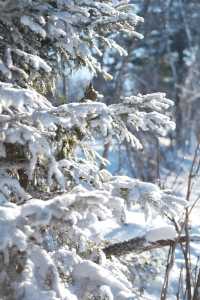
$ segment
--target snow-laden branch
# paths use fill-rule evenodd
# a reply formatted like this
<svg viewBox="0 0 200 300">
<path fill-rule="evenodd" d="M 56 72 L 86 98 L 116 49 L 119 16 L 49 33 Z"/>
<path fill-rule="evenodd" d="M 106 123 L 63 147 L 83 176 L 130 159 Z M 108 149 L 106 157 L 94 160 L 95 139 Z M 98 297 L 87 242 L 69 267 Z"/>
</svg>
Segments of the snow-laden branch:
<svg viewBox="0 0 200 300">
<path fill-rule="evenodd" d="M 66 104 L 55 107 L 43 96 L 31 89 L 21 89 L 2 82 L 0 84 L 0 109 L 1 113 L 0 118 L 1 129 L 0 133 L 1 143 L 1 157 L 7 158 L 7 145 L 12 144 L 20 145 L 24 150 L 25 155 L 24 160 L 31 160 L 26 171 L 29 180 L 32 180 L 38 160 L 40 160 L 40 164 L 47 166 L 47 181 L 50 188 L 55 181 L 62 191 L 66 189 L 64 170 L 71 174 L 70 168 L 82 169 L 81 164 L 78 168 L 77 161 L 72 162 L 64 165 L 56 158 L 56 154 L 62 149 L 63 144 L 60 139 L 73 136 L 81 148 L 95 137 L 104 138 L 105 142 L 115 137 L 121 142 L 125 140 L 130 143 L 137 149 L 141 147 L 140 140 L 132 133 L 139 130 L 144 131 L 148 130 L 156 132 L 158 134 L 164 134 L 173 127 L 173 123 L 168 116 L 165 115 L 165 109 L 168 109 L 172 102 L 165 98 L 165 94 L 155 94 L 143 96 L 140 95 L 136 97 L 136 103 L 132 100 L 126 98 L 122 104 L 108 106 L 103 103 L 89 101 L 85 103 L 74 103 Z M 152 101 L 155 105 L 151 111 L 150 107 Z M 131 126 L 132 131 L 127 129 L 128 125 Z M 148 112 L 142 111 L 146 107 Z M 153 110 L 157 107 L 157 111 Z"/>
<path fill-rule="evenodd" d="M 163 239 L 152 242 L 147 241 L 145 236 L 142 237 L 138 237 L 127 241 L 114 244 L 106 247 L 102 249 L 102 250 L 108 258 L 109 257 L 113 255 L 116 256 L 120 256 L 128 254 L 138 254 L 146 251 L 150 251 L 154 249 L 157 249 L 169 246 L 172 246 L 176 241 L 172 239 Z M 191 237 L 191 242 L 195 242 L 200 241 L 200 237 L 192 236 Z M 186 241 L 186 237 L 182 235 L 179 239 L 179 243 L 185 243 Z"/>
<path fill-rule="evenodd" d="M 0 1 L 0 22 L 5 26 L 5 30 L 1 34 L 1 42 L 5 48 L 5 52 L 0 54 L 0 74 L 7 80 L 30 83 L 32 70 L 36 71 L 41 74 L 40 80 L 43 81 L 42 75 L 53 73 L 58 66 L 60 59 L 65 63 L 65 67 L 59 70 L 64 73 L 67 65 L 70 70 L 73 64 L 84 64 L 94 73 L 102 72 L 104 74 L 100 64 L 93 54 L 92 49 L 101 55 L 102 51 L 99 48 L 99 42 L 110 31 L 118 33 L 121 32 L 127 32 L 138 38 L 143 37 L 135 29 L 136 24 L 144 20 L 133 12 L 132 5 L 127 4 L 123 7 L 114 6 L 112 1 L 105 3 L 101 1 L 45 1 L 38 0 L 34 1 L 8 1 Z M 12 49 L 6 39 L 7 33 L 6 26 L 12 27 Z M 123 54 L 126 52 L 110 37 L 112 47 Z M 101 43 L 101 48 L 106 45 Z M 51 47 L 51 55 L 48 54 Z M 18 73 L 18 78 L 14 75 Z"/>
<path fill-rule="evenodd" d="M 153 241 L 149 240 L 148 234 L 154 234 L 153 229 L 151 232 L 139 237 L 136 237 L 127 241 L 112 244 L 102 249 L 102 250 L 108 258 L 112 256 L 112 255 L 117 256 L 122 256 L 128 254 L 137 254 L 152 250 L 170 246 L 173 246 L 177 241 L 178 239 L 178 244 L 181 244 L 186 242 L 187 241 L 187 237 L 185 236 L 181 236 L 176 239 L 177 238 L 172 235 L 168 234 L 166 236 L 166 232 L 163 228 L 158 229 L 160 228 L 156 229 L 156 231 L 160 230 L 160 237 L 156 236 L 156 232 L 154 238 L 153 236 Z M 190 235 L 190 241 L 193 242 L 200 242 L 200 236 L 194 236 Z"/>
<path fill-rule="evenodd" d="M 100 292 L 108 293 L 123 300 L 128 296 L 133 297 L 131 285 L 118 270 L 118 277 L 111 273 L 112 267 L 112 263 L 105 259 L 105 254 L 108 258 L 112 255 L 120 256 L 129 253 L 136 253 L 154 249 L 155 248 L 171 245 L 176 237 L 176 232 L 171 227 L 159 228 L 149 231 L 143 236 L 124 242 L 106 247 L 99 257 L 101 264 L 99 265 L 90 260 L 81 258 L 80 253 L 87 255 L 88 247 L 88 238 L 94 238 L 94 234 L 92 224 L 111 217 L 111 211 L 115 217 L 118 217 L 123 206 L 123 200 L 116 196 L 114 197 L 109 191 L 101 190 L 87 190 L 80 186 L 73 189 L 71 193 L 64 193 L 46 201 L 39 199 L 29 199 L 27 202 L 20 205 L 4 201 L 1 202 L 0 211 L 0 256 L 2 253 L 4 264 L 3 268 L 9 279 L 10 273 L 6 271 L 5 266 L 10 264 L 14 259 L 19 258 L 13 263 L 16 267 L 15 272 L 12 273 L 13 278 L 19 282 L 17 292 L 20 296 L 25 295 L 23 299 L 29 299 L 30 293 L 34 294 L 35 299 L 40 296 L 45 296 L 47 300 L 57 299 L 83 299 L 87 293 L 97 294 Z M 60 239 L 66 239 L 70 250 L 66 245 L 62 247 L 58 245 Z M 62 275 L 67 277 L 65 279 L 68 283 L 67 287 L 63 285 Z M 83 287 L 77 291 L 75 286 L 84 283 Z M 59 231 L 59 239 L 54 239 Z M 184 237 L 181 237 L 179 242 L 184 242 Z M 62 230 L 58 230 L 62 225 Z M 99 286 L 102 286 L 99 292 Z M 16 294 L 16 291 L 10 290 Z M 66 298 L 62 298 L 64 294 Z"/>
</svg>

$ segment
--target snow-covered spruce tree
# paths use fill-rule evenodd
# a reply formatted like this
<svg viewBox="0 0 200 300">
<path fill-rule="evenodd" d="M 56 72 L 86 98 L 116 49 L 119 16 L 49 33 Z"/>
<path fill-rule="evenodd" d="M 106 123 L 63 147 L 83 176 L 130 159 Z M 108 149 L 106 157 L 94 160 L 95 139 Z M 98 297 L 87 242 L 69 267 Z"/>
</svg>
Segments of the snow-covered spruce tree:
<svg viewBox="0 0 200 300">
<path fill-rule="evenodd" d="M 144 131 L 153 130 L 159 134 L 163 134 L 175 126 L 165 112 L 172 103 L 161 93 L 123 97 L 119 104 L 108 106 L 100 102 L 92 102 L 86 99 L 84 103 L 73 103 L 61 105 L 55 97 L 55 81 L 66 69 L 73 70 L 83 66 L 94 73 L 100 72 L 106 77 L 110 77 L 101 67 L 93 53 L 100 55 L 105 47 L 114 47 L 123 52 L 109 34 L 124 31 L 135 36 L 140 36 L 135 30 L 135 25 L 142 19 L 133 13 L 131 5 L 115 1 L 65 0 L 32 0 L 11 1 L 0 1 L 0 229 L 0 299 L 8 300 L 33 300 L 43 299 L 47 300 L 122 299 L 134 299 L 134 283 L 131 279 L 131 273 L 115 259 L 106 259 L 103 249 L 101 234 L 95 231 L 95 223 L 100 227 L 108 219 L 114 219 L 118 222 L 124 222 L 127 204 L 139 203 L 148 217 L 152 209 L 158 212 L 173 213 L 183 205 L 184 201 L 171 195 L 167 191 L 162 191 L 155 185 L 126 177 L 114 177 L 105 170 L 99 170 L 99 164 L 106 163 L 89 145 L 96 139 L 104 139 L 105 143 L 114 138 L 131 143 L 132 147 L 141 148 L 141 142 L 127 130 L 127 126 Z M 146 246 L 153 241 L 151 232 L 142 239 Z M 165 231 L 165 237 L 161 231 L 162 237 L 173 238 L 174 232 Z"/>
</svg>

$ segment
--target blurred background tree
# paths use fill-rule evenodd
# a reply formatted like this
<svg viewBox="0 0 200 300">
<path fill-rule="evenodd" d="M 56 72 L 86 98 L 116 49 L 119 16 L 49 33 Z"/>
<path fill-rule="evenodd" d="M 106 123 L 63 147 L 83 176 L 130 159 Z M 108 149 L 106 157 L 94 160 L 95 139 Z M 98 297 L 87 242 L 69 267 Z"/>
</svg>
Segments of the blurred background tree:
<svg viewBox="0 0 200 300">
<path fill-rule="evenodd" d="M 108 104 L 119 101 L 122 94 L 128 95 L 140 93 L 148 93 L 156 91 L 162 91 L 166 92 L 169 98 L 174 100 L 175 104 L 175 108 L 173 112 L 176 123 L 176 130 L 170 137 L 170 141 L 167 142 L 169 149 L 175 153 L 178 148 L 185 152 L 192 152 L 195 144 L 199 137 L 199 98 L 200 94 L 199 81 L 200 77 L 199 66 L 199 50 L 200 36 L 199 27 L 197 26 L 200 14 L 200 3 L 196 0 L 160 0 L 158 1 L 148 0 L 134 1 L 135 11 L 145 19 L 145 22 L 139 25 L 139 31 L 144 35 L 144 39 L 133 39 L 124 33 L 124 38 L 117 41 L 127 50 L 127 56 L 120 57 L 120 54 L 115 51 L 111 50 L 106 51 L 102 59 L 105 69 L 114 76 L 114 80 L 105 82 L 100 78 L 95 79 L 95 87 L 100 90 L 106 95 L 105 102 Z M 145 137 L 143 146 L 144 148 L 143 153 L 132 150 L 126 143 L 124 146 L 130 157 L 126 167 L 133 176 L 138 176 L 144 180 L 156 181 L 159 176 L 160 163 L 167 160 L 166 155 L 166 145 L 163 149 L 163 142 L 151 136 L 150 139 L 143 133 Z"/>
</svg>

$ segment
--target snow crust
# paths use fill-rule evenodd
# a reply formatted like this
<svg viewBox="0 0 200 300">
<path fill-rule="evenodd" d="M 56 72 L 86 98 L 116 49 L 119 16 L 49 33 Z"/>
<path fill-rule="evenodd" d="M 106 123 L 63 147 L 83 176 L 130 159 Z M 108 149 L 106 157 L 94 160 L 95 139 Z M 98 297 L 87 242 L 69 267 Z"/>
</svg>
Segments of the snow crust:
<svg viewBox="0 0 200 300">
<path fill-rule="evenodd" d="M 154 228 L 152 229 L 147 232 L 145 236 L 147 240 L 147 241 L 151 242 L 155 242 L 159 240 L 169 240 L 167 239 L 173 240 L 177 237 L 177 233 L 174 227 L 172 226 L 162 226 L 164 227 Z"/>
</svg>

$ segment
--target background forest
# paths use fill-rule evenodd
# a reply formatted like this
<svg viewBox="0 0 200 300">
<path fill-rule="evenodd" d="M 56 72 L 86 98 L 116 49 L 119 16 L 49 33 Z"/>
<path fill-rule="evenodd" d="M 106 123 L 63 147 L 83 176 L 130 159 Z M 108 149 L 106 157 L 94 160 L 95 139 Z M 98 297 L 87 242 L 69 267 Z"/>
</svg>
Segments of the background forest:
<svg viewBox="0 0 200 300">
<path fill-rule="evenodd" d="M 139 0 L 129 1 L 107 0 L 103 1 L 79 0 L 0 0 L 0 300 L 155 300 L 200 300 L 200 223 L 199 219 L 200 203 L 199 173 L 200 169 L 200 129 L 199 125 L 200 75 L 200 4 L 198 0 Z"/>
<path fill-rule="evenodd" d="M 173 109 L 173 117 L 176 122 L 176 130 L 168 135 L 169 140 L 161 141 L 151 136 L 151 142 L 147 141 L 148 137 L 146 136 L 143 144 L 144 148 L 143 153 L 134 152 L 129 158 L 126 167 L 131 175 L 145 180 L 155 181 L 160 177 L 159 173 L 160 163 L 166 164 L 166 148 L 162 154 L 162 143 L 166 142 L 170 144 L 168 148 L 170 157 L 171 155 L 170 151 L 176 150 L 172 155 L 177 155 L 177 149 L 182 149 L 184 157 L 188 153 L 194 152 L 195 145 L 198 140 L 198 119 L 199 75 L 199 35 L 198 20 L 200 5 L 197 1 L 134 1 L 136 11 L 140 16 L 144 17 L 145 21 L 137 26 L 138 31 L 144 35 L 144 39 L 134 39 L 126 35 L 118 37 L 119 44 L 126 49 L 128 55 L 121 57 L 117 51 L 109 50 L 105 51 L 101 59 L 106 70 L 110 72 L 114 80 L 109 81 L 105 81 L 102 77 L 94 78 L 93 83 L 96 89 L 102 91 L 104 96 L 103 101 L 107 104 L 118 103 L 121 96 L 142 93 L 148 93 L 160 91 L 167 93 L 168 99 L 173 99 L 175 106 Z M 82 91 L 74 91 L 74 86 L 70 80 L 67 92 L 69 101 L 73 101 L 78 95 L 78 99 L 82 98 L 84 94 Z M 84 90 L 91 79 L 90 75 L 86 76 L 84 70 L 72 76 L 76 84 L 77 77 L 81 82 Z M 118 165 L 115 170 L 119 171 L 122 166 Z M 125 145 L 126 151 L 130 151 L 129 146 Z M 123 156 L 120 163 L 124 166 Z M 172 160 L 174 164 L 174 158 Z"/>
</svg>

